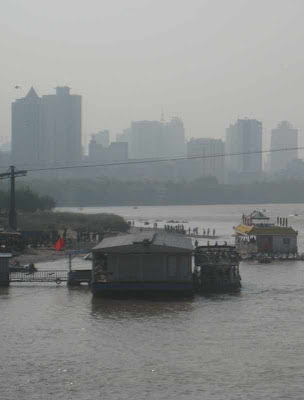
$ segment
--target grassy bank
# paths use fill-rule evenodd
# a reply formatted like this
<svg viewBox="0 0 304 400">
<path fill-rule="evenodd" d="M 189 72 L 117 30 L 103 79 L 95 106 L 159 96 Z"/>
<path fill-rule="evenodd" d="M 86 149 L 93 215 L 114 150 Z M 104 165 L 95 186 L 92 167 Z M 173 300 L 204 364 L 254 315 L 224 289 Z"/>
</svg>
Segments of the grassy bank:
<svg viewBox="0 0 304 400">
<path fill-rule="evenodd" d="M 86 230 L 98 232 L 110 230 L 113 231 L 128 231 L 128 225 L 122 217 L 114 214 L 105 214 L 107 213 L 85 215 L 87 214 L 63 212 L 34 212 L 32 213 L 26 213 L 18 214 L 18 224 L 19 230 L 41 230 L 46 231 L 55 230 L 59 231 L 65 228 L 76 231 Z M 0 218 L 0 224 L 3 226 L 7 225 L 7 218 Z"/>
</svg>

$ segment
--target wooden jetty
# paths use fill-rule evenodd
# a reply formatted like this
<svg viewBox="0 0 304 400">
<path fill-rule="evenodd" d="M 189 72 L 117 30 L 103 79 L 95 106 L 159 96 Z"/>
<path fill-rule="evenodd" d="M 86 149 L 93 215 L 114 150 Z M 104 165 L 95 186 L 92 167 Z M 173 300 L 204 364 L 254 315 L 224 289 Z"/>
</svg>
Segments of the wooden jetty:
<svg viewBox="0 0 304 400">
<path fill-rule="evenodd" d="M 189 238 L 200 239 L 207 239 L 216 240 L 220 238 L 220 236 L 212 235 L 204 235 L 190 234 L 184 233 L 185 237 Z"/>
</svg>

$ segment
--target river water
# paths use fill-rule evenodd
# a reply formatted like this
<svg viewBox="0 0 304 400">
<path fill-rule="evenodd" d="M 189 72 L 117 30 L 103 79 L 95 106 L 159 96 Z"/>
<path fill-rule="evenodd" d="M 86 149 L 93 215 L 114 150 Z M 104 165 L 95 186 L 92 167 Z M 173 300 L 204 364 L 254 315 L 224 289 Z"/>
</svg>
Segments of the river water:
<svg viewBox="0 0 304 400">
<path fill-rule="evenodd" d="M 304 377 L 304 261 L 256 265 L 243 262 L 240 267 L 243 287 L 239 295 L 217 295 L 168 301 L 93 299 L 88 288 L 68 289 L 65 285 L 45 284 L 13 284 L 7 289 L 0 289 L 0 314 L 1 318 L 0 337 L 0 398 L 4 400 L 31 399 L 93 400 L 98 399 L 201 399 L 215 400 L 258 399 L 303 399 Z M 215 229 L 220 241 L 231 241 L 232 226 L 238 224 L 242 212 L 249 213 L 255 208 L 266 211 L 270 217 L 288 216 L 292 226 L 299 231 L 300 250 L 304 252 L 304 205 L 279 205 L 239 206 L 224 206 L 126 207 L 84 209 L 80 212 L 113 212 L 124 216 L 139 226 L 146 220 L 150 222 L 157 220 L 160 226 L 170 220 L 186 221 L 184 226 Z"/>
</svg>

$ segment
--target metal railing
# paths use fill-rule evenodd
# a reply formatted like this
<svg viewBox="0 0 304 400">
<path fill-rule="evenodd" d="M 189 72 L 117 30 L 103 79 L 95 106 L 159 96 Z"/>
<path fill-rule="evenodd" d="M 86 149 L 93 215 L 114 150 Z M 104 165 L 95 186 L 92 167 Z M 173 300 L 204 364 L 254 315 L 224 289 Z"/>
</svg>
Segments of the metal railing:
<svg viewBox="0 0 304 400">
<path fill-rule="evenodd" d="M 58 284 L 62 282 L 60 281 L 67 281 L 68 275 L 68 271 L 66 270 L 39 270 L 41 271 L 36 271 L 32 272 L 28 271 L 10 272 L 10 282 L 55 282 Z"/>
</svg>

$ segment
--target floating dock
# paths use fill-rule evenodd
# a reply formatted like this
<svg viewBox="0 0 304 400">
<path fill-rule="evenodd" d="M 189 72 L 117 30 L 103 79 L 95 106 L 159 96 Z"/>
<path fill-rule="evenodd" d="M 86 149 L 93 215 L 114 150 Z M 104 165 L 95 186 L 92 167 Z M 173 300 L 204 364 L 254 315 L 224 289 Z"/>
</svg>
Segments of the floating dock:
<svg viewBox="0 0 304 400">
<path fill-rule="evenodd" d="M 239 270 L 239 264 L 240 258 L 235 246 L 231 246 L 224 244 L 226 245 L 202 246 L 198 246 L 195 250 L 194 256 L 195 258 L 194 280 L 195 290 L 199 293 L 204 293 L 238 291 L 241 287 L 241 278 Z"/>
</svg>

